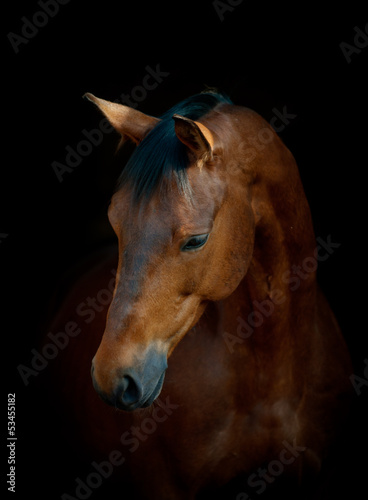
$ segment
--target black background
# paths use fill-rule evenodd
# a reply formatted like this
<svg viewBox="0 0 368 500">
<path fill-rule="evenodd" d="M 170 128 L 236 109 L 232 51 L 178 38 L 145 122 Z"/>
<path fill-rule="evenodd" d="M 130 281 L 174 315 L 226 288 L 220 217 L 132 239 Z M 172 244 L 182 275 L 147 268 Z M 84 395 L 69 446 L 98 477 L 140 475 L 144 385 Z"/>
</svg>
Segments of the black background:
<svg viewBox="0 0 368 500">
<path fill-rule="evenodd" d="M 54 160 L 65 164 L 66 146 L 74 148 L 84 137 L 81 130 L 96 128 L 102 118 L 93 106 L 81 98 L 86 91 L 113 101 L 141 84 L 149 66 L 170 74 L 138 104 L 138 110 L 158 116 L 180 100 L 209 86 L 226 92 L 236 104 L 249 106 L 270 121 L 276 108 L 297 116 L 279 134 L 296 158 L 313 215 L 316 236 L 342 244 L 331 257 L 319 266 L 319 280 L 338 318 L 353 358 L 354 373 L 363 377 L 364 359 L 368 357 L 367 337 L 366 252 L 367 245 L 365 216 L 367 155 L 367 74 L 368 46 L 346 60 L 340 46 L 342 41 L 353 45 L 356 26 L 364 31 L 368 15 L 351 2 L 327 9 L 308 3 L 285 8 L 244 1 L 220 18 L 211 1 L 161 2 L 92 2 L 72 0 L 68 4 L 59 6 L 59 12 L 15 53 L 7 37 L 10 31 L 21 35 L 23 16 L 30 20 L 41 9 L 37 2 L 19 2 L 7 7 L 3 30 L 2 87 L 1 103 L 3 159 L 1 169 L 0 258 L 2 289 L 2 331 L 3 405 L 5 414 L 7 393 L 17 393 L 17 497 L 59 498 L 60 485 L 56 488 L 46 477 L 55 462 L 68 470 L 67 458 L 60 459 L 59 449 L 44 445 L 53 441 L 52 426 L 46 420 L 48 401 L 31 386 L 26 388 L 18 376 L 17 365 L 28 363 L 42 336 L 48 301 L 67 269 L 93 249 L 114 239 L 106 218 L 106 209 L 124 160 L 131 150 L 128 145 L 118 161 L 113 157 L 118 137 L 112 133 L 59 182 L 51 165 Z M 366 408 L 368 388 L 363 386 L 361 396 L 356 396 L 355 444 L 347 460 L 345 482 L 357 493 L 365 486 L 363 454 L 367 451 Z"/>
</svg>

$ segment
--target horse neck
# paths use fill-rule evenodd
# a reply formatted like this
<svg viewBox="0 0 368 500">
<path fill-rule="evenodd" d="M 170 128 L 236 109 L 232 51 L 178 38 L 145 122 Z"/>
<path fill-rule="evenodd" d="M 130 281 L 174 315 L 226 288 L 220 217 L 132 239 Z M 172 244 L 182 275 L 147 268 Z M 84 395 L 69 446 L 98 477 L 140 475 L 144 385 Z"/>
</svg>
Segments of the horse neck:
<svg viewBox="0 0 368 500">
<path fill-rule="evenodd" d="M 256 224 L 252 259 L 247 273 L 235 292 L 225 302 L 225 308 L 229 322 L 225 327 L 248 339 L 238 349 L 248 349 L 251 345 L 259 354 L 263 352 L 274 357 L 291 355 L 296 352 L 305 353 L 309 349 L 308 344 L 315 319 L 316 289 L 316 260 L 314 256 L 315 240 L 309 207 L 302 186 L 295 160 L 276 134 L 271 145 L 253 168 L 256 172 L 250 195 Z"/>
<path fill-rule="evenodd" d="M 276 154 L 272 155 L 268 165 L 264 159 L 261 163 L 263 171 L 260 176 L 260 182 L 254 185 L 252 200 L 252 205 L 256 218 L 255 241 L 252 262 L 247 278 L 251 294 L 255 298 L 261 299 L 266 291 L 267 296 L 275 289 L 279 290 L 292 301 L 294 306 L 299 302 L 306 306 L 307 302 L 313 301 L 316 281 L 316 269 L 312 262 L 315 246 L 315 239 L 309 206 L 304 193 L 297 166 L 293 156 L 276 136 L 273 146 L 277 151 L 278 161 L 275 168 L 273 161 Z M 266 280 L 267 290 L 258 285 Z"/>
</svg>

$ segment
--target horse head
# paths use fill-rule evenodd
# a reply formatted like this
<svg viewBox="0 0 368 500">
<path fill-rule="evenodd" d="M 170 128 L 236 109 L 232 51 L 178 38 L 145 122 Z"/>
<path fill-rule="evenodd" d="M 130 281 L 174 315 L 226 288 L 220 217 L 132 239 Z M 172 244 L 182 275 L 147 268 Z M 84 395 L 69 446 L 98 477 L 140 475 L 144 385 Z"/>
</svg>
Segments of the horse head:
<svg viewBox="0 0 368 500">
<path fill-rule="evenodd" d="M 259 154 L 256 159 L 249 156 L 251 149 L 245 145 L 244 137 L 271 137 L 267 150 L 273 147 L 280 157 L 279 140 L 269 125 L 254 112 L 231 104 L 227 99 L 217 94 L 206 93 L 187 99 L 158 119 L 122 105 L 105 101 L 88 94 L 88 98 L 96 104 L 123 138 L 128 137 L 136 143 L 137 147 L 124 169 L 117 189 L 111 200 L 108 216 L 119 242 L 119 259 L 113 298 L 108 312 L 105 331 L 92 365 L 93 382 L 97 391 L 106 402 L 125 410 L 149 406 L 161 392 L 169 357 L 180 341 L 199 319 L 209 301 L 220 301 L 232 294 L 246 274 L 253 255 L 256 225 L 267 211 L 257 200 L 265 200 L 268 187 L 261 183 L 263 168 L 268 167 L 268 177 L 280 177 L 280 173 Z M 263 196 L 257 196 L 258 189 L 264 189 Z"/>
</svg>

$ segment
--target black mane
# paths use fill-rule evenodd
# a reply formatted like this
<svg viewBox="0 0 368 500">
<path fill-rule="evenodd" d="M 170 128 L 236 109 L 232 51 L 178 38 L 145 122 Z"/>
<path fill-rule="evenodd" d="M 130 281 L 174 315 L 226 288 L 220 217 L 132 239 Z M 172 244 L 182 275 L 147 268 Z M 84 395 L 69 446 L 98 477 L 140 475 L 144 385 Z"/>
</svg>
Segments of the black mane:
<svg viewBox="0 0 368 500">
<path fill-rule="evenodd" d="M 161 185 L 164 178 L 174 178 L 181 193 L 190 197 L 191 189 L 186 170 L 188 166 L 188 159 L 187 150 L 183 143 L 179 141 L 175 133 L 173 115 L 178 114 L 193 120 L 196 120 L 205 115 L 217 105 L 221 103 L 231 103 L 230 99 L 222 94 L 207 92 L 192 96 L 177 104 L 161 116 L 161 120 L 139 145 L 131 156 L 118 180 L 118 189 L 124 184 L 129 183 L 134 190 L 135 200 L 141 199 L 143 195 L 148 198 Z"/>
</svg>

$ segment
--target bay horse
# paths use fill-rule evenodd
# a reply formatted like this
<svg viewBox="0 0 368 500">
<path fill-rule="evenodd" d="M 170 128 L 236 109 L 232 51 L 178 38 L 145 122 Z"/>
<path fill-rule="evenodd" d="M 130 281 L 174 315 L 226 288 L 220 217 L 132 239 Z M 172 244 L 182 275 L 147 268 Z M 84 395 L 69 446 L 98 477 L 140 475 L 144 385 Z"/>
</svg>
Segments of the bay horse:
<svg viewBox="0 0 368 500">
<path fill-rule="evenodd" d="M 99 257 L 91 270 L 74 287 L 53 325 L 55 329 L 74 319 L 83 332 L 73 340 L 62 375 L 65 393 L 75 395 L 74 419 L 95 460 L 94 473 L 113 470 L 121 482 L 121 494 L 132 484 L 131 499 L 190 500 L 211 496 L 239 477 L 251 493 L 261 493 L 283 479 L 299 488 L 317 474 L 336 437 L 348 408 L 351 367 L 348 352 L 334 315 L 316 282 L 317 263 L 324 250 L 316 245 L 311 216 L 294 157 L 268 123 L 254 111 L 234 104 L 226 97 L 215 92 L 206 92 L 187 98 L 157 119 L 130 107 L 87 95 L 121 137 L 138 145 L 123 170 L 108 210 L 109 221 L 118 239 L 118 255 L 113 250 Z M 239 489 L 237 495 L 220 497 L 242 499 L 249 497 Z M 110 300 L 100 291 L 111 289 Z M 98 467 L 96 456 L 104 461 Z"/>
</svg>

